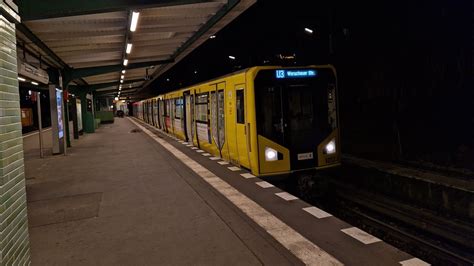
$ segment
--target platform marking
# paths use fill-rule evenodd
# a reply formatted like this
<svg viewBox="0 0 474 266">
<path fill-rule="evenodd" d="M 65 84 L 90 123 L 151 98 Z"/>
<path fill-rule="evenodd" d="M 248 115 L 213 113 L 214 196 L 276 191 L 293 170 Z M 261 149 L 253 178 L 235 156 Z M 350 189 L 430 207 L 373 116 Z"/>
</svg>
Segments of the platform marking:
<svg viewBox="0 0 474 266">
<path fill-rule="evenodd" d="M 145 128 L 130 118 L 127 118 L 133 123 L 140 128 L 148 135 L 186 165 L 224 196 L 249 217 L 265 230 L 280 243 L 297 257 L 304 263 L 308 265 L 344 265 L 332 256 L 307 239 L 299 233 L 252 200 L 223 180 L 170 144 L 165 140 L 161 139 Z"/>
<path fill-rule="evenodd" d="M 190 143 L 186 142 L 182 142 L 183 145 L 188 145 Z"/>
<path fill-rule="evenodd" d="M 227 168 L 232 171 L 237 171 L 241 170 L 241 168 L 234 166 L 230 167 Z"/>
<path fill-rule="evenodd" d="M 202 150 L 196 150 L 197 153 L 204 153 L 204 151 Z"/>
<path fill-rule="evenodd" d="M 206 156 L 210 156 L 212 154 L 208 153 L 203 153 L 200 155 Z"/>
<path fill-rule="evenodd" d="M 330 217 L 332 216 L 332 215 L 316 207 L 312 206 L 310 207 L 303 208 L 303 210 L 309 213 L 319 219 Z"/>
<path fill-rule="evenodd" d="M 208 159 L 215 161 L 215 160 L 219 160 L 222 158 L 218 157 L 211 157 Z"/>
<path fill-rule="evenodd" d="M 191 147 L 192 150 L 196 150 L 200 148 L 197 147 Z"/>
<path fill-rule="evenodd" d="M 227 165 L 230 163 L 226 161 L 221 161 L 216 163 L 219 163 L 217 164 L 223 165 Z"/>
<path fill-rule="evenodd" d="M 404 261 L 400 261 L 399 263 L 404 266 L 427 266 L 432 265 L 418 258 L 413 258 Z"/>
<path fill-rule="evenodd" d="M 253 178 L 257 177 L 250 173 L 244 173 L 239 175 L 241 175 L 241 176 L 247 179 L 252 178 Z"/>
<path fill-rule="evenodd" d="M 286 192 L 279 192 L 281 193 L 276 193 L 274 194 L 281 198 L 287 201 L 290 201 L 298 199 L 298 198 Z"/>
<path fill-rule="evenodd" d="M 381 240 L 360 229 L 356 227 L 349 227 L 351 228 L 341 229 L 341 231 L 350 236 L 367 245 L 368 244 L 377 243 L 375 242 L 380 242 Z"/>
<path fill-rule="evenodd" d="M 178 141 L 179 143 L 183 143 L 185 141 L 179 140 Z"/>
<path fill-rule="evenodd" d="M 256 182 L 257 185 L 263 188 L 270 188 L 275 186 L 265 181 L 260 181 L 262 182 Z"/>
<path fill-rule="evenodd" d="M 195 145 L 189 144 L 185 146 L 189 147 L 193 147 Z"/>
</svg>

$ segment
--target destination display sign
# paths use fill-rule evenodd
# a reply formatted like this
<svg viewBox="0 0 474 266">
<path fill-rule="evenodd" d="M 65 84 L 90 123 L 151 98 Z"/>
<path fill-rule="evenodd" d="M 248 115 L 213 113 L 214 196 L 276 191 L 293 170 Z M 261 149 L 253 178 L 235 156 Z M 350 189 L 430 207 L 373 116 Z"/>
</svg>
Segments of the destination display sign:
<svg viewBox="0 0 474 266">
<path fill-rule="evenodd" d="M 275 70 L 275 74 L 277 79 L 296 78 L 306 78 L 313 77 L 317 76 L 317 71 L 312 69 L 292 69 L 288 70 Z"/>
</svg>

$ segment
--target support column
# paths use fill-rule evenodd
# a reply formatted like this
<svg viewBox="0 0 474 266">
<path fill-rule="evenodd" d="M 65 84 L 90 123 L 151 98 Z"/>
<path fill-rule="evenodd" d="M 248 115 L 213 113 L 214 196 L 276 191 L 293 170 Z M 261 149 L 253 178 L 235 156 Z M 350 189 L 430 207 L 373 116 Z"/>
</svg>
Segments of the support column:
<svg viewBox="0 0 474 266">
<path fill-rule="evenodd" d="M 0 45 L 3 49 L 0 49 L 0 265 L 28 265 L 30 262 L 28 226 L 23 154 L 23 146 L 18 83 L 15 25 L 11 17 L 19 19 L 14 11 L 4 1 L 0 0 Z"/>
</svg>

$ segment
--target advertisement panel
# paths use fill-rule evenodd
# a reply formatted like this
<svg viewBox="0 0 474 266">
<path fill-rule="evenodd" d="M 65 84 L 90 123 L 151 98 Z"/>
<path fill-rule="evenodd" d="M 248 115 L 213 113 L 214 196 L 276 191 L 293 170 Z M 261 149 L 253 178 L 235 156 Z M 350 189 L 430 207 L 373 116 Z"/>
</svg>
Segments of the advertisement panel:
<svg viewBox="0 0 474 266">
<path fill-rule="evenodd" d="M 62 98 L 63 100 L 62 94 L 62 90 L 56 89 L 56 96 L 57 110 L 58 128 L 58 134 L 59 138 L 63 138 L 64 136 L 64 129 L 62 115 Z"/>
</svg>

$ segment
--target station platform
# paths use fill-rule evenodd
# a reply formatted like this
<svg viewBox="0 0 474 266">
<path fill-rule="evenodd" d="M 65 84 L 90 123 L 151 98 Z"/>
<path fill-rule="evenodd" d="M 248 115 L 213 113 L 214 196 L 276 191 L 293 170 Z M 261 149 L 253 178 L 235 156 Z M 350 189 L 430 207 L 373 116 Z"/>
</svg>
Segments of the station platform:
<svg viewBox="0 0 474 266">
<path fill-rule="evenodd" d="M 74 143 L 67 156 L 48 156 L 43 159 L 33 156 L 25 156 L 25 173 L 27 180 L 27 193 L 32 265 L 263 265 L 428 265 L 422 261 L 364 232 L 252 175 L 245 170 L 230 164 L 182 141 L 177 140 L 133 118 L 119 118 L 114 123 L 102 126 L 95 134 L 86 135 Z"/>
</svg>

